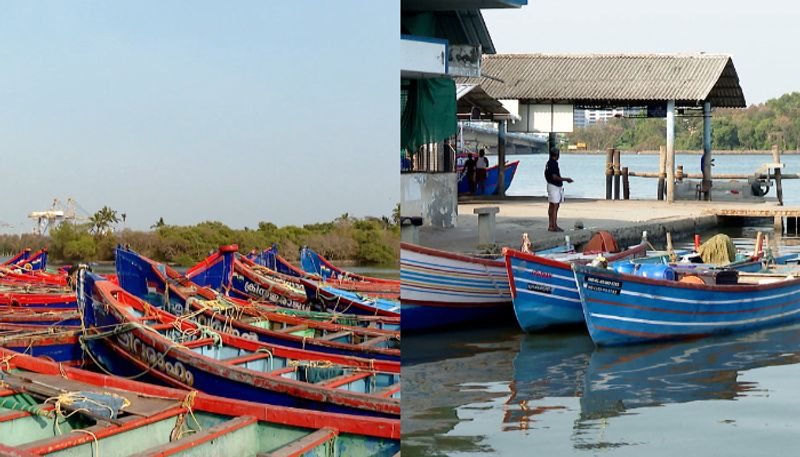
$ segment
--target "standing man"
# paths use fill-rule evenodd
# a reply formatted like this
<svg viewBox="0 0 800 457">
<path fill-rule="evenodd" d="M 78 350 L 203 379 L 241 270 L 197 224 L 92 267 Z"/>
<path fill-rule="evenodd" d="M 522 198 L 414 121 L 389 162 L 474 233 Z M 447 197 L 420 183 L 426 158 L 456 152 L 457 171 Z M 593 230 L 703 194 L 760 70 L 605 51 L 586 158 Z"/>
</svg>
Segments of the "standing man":
<svg viewBox="0 0 800 457">
<path fill-rule="evenodd" d="M 549 159 L 545 168 L 544 175 L 547 182 L 548 203 L 549 201 L 548 212 L 549 222 L 548 231 L 555 232 L 564 232 L 557 224 L 557 216 L 560 204 L 564 201 L 564 193 L 563 182 L 571 183 L 574 181 L 570 178 L 561 176 L 558 164 L 560 153 L 558 149 L 554 148 L 550 150 Z"/>
<path fill-rule="evenodd" d="M 476 179 L 477 195 L 483 195 L 485 192 L 485 183 L 487 175 L 488 163 L 488 158 L 485 157 L 485 149 L 480 149 L 476 164 Z"/>
<path fill-rule="evenodd" d="M 464 165 L 464 168 L 469 185 L 470 193 L 474 195 L 476 191 L 476 161 L 473 153 L 469 153 L 466 161 Z"/>
</svg>

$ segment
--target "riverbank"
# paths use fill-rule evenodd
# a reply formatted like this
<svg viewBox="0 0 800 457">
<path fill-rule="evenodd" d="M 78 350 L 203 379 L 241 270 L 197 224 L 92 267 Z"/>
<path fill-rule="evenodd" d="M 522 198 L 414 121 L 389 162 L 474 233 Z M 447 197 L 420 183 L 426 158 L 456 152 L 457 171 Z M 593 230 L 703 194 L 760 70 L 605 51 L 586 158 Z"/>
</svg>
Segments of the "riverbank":
<svg viewBox="0 0 800 457">
<path fill-rule="evenodd" d="M 596 230 L 608 230 L 622 246 L 636 244 L 641 238 L 643 231 L 647 231 L 649 241 L 657 245 L 664 245 L 667 231 L 671 233 L 673 240 L 677 241 L 691 238 L 695 233 L 708 232 L 731 219 L 721 219 L 716 215 L 723 211 L 771 208 L 792 209 L 771 204 L 740 204 L 709 202 L 681 201 L 668 204 L 662 201 L 644 200 L 620 200 L 572 199 L 563 204 L 559 212 L 559 224 L 565 232 L 549 232 L 547 214 L 548 203 L 545 197 L 507 197 L 501 201 L 493 197 L 464 199 L 459 202 L 458 226 L 450 229 L 422 227 L 420 231 L 420 244 L 452 252 L 476 253 L 481 251 L 477 245 L 478 231 L 477 216 L 472 213 L 475 208 L 494 205 L 500 209 L 496 217 L 496 239 L 498 247 L 519 247 L 522 234 L 527 232 L 536 250 L 546 249 L 562 244 L 565 236 L 569 236 L 572 244 L 579 246 L 589 240 Z M 584 229 L 574 229 L 576 223 L 581 223 Z"/>
</svg>

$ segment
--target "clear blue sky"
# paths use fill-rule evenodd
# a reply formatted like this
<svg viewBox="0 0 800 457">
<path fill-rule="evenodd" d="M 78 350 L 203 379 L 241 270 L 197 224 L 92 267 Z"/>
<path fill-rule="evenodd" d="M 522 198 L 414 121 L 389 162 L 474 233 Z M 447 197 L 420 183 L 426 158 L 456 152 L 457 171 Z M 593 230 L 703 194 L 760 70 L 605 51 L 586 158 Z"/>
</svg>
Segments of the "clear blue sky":
<svg viewBox="0 0 800 457">
<path fill-rule="evenodd" d="M 281 225 L 327 221 L 345 212 L 358 216 L 388 215 L 399 200 L 398 150 L 399 146 L 398 45 L 399 2 L 366 0 L 322 1 L 318 0 L 215 2 L 185 1 L 87 1 L 3 2 L 0 23 L 0 149 L 2 160 L 0 221 L 15 225 L 11 232 L 30 231 L 33 225 L 24 218 L 29 211 L 46 209 L 54 197 L 72 197 L 90 213 L 105 204 L 128 215 L 128 227 L 147 228 L 160 217 L 175 225 L 216 219 L 235 227 L 254 226 L 263 219 Z"/>
<path fill-rule="evenodd" d="M 667 2 L 632 0 L 597 1 L 593 0 L 531 0 L 522 9 L 484 10 L 485 19 L 498 53 L 553 52 L 573 53 L 590 52 L 702 52 L 731 54 L 748 104 L 760 103 L 788 92 L 800 90 L 800 62 L 796 57 L 800 52 L 800 42 L 797 32 L 800 21 L 800 3 L 786 0 L 735 1 L 725 0 L 674 0 Z"/>
</svg>

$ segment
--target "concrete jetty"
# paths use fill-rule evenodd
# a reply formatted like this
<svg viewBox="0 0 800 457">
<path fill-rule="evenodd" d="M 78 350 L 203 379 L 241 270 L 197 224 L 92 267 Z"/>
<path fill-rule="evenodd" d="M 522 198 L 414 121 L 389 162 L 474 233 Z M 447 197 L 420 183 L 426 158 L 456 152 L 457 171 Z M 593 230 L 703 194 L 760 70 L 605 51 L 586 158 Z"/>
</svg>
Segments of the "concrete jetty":
<svg viewBox="0 0 800 457">
<path fill-rule="evenodd" d="M 697 201 L 677 201 L 670 204 L 662 201 L 646 200 L 622 200 L 568 199 L 561 207 L 559 213 L 559 224 L 565 232 L 547 232 L 547 210 L 548 204 L 546 197 L 507 197 L 500 199 L 489 197 L 463 199 L 459 201 L 458 227 L 448 229 L 422 227 L 419 236 L 420 244 L 447 251 L 473 253 L 484 250 L 478 247 L 478 217 L 473 214 L 474 208 L 492 206 L 500 207 L 495 220 L 497 246 L 519 248 L 522 234 L 527 232 L 536 250 L 546 249 L 563 243 L 565 234 L 569 236 L 572 243 L 577 246 L 588 241 L 594 231 L 607 230 L 622 244 L 629 245 L 638 242 L 643 231 L 647 231 L 649 240 L 654 244 L 663 246 L 667 232 L 671 232 L 673 240 L 689 239 L 696 233 L 712 230 L 720 223 L 729 222 L 731 217 L 748 217 L 771 218 L 776 215 L 800 214 L 800 208 L 783 207 L 770 203 L 751 204 L 741 203 Z M 578 230 L 573 228 L 579 220 L 585 228 Z"/>
</svg>

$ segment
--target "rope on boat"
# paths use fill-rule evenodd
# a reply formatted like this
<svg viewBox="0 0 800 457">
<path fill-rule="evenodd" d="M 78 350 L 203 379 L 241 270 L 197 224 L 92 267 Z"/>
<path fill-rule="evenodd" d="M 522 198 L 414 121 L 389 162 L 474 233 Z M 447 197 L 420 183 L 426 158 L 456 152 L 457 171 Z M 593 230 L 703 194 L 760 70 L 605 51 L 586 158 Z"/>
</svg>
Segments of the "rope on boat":
<svg viewBox="0 0 800 457">
<path fill-rule="evenodd" d="M 187 410 L 176 417 L 176 422 L 170 434 L 170 442 L 176 441 L 180 439 L 187 433 L 196 433 L 202 430 L 202 427 L 193 412 L 193 407 L 197 391 L 191 390 L 181 402 L 180 407 Z M 186 426 L 186 413 L 188 412 L 197 427 L 196 430 Z"/>
<path fill-rule="evenodd" d="M 274 358 L 273 354 L 270 349 L 269 349 L 265 347 L 261 347 L 254 352 L 259 353 L 264 353 L 268 354 L 269 366 L 269 371 L 273 371 L 274 369 Z"/>
<path fill-rule="evenodd" d="M 92 437 L 93 441 L 93 453 L 95 457 L 99 457 L 99 441 L 95 433 L 91 431 L 83 429 L 73 429 L 72 432 L 81 433 L 87 434 L 88 435 Z"/>
</svg>

